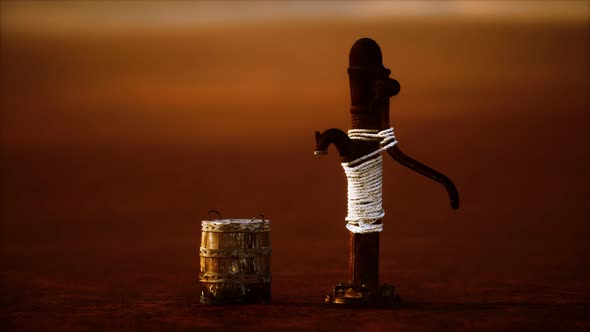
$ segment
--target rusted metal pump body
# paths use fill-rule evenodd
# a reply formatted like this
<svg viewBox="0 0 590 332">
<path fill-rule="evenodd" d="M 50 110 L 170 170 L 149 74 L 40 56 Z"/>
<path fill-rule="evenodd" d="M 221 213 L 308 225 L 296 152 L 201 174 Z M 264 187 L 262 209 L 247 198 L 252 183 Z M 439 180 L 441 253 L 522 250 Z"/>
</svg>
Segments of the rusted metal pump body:
<svg viewBox="0 0 590 332">
<path fill-rule="evenodd" d="M 389 77 L 391 71 L 383 66 L 381 49 L 376 42 L 368 38 L 362 38 L 355 42 L 350 52 L 348 73 L 350 81 L 351 109 L 351 129 L 373 129 L 380 131 L 389 128 L 389 98 L 398 94 L 400 90 L 400 85 L 397 81 Z M 380 287 L 379 282 L 379 232 L 365 233 L 356 233 L 350 232 L 349 259 L 349 284 L 338 284 L 325 301 L 332 303 L 365 303 L 388 302 L 393 300 L 393 287 L 385 285 Z M 329 129 L 322 133 L 316 132 L 316 145 L 315 154 L 319 155 L 326 154 L 329 143 L 334 143 L 338 149 L 342 162 L 351 162 L 380 148 L 380 143 L 376 141 L 351 140 L 347 134 L 338 129 Z M 388 154 L 403 165 L 442 184 L 448 192 L 452 208 L 456 209 L 459 205 L 458 193 L 453 183 L 449 178 L 402 153 L 397 144 L 387 150 Z M 382 220 L 378 220 L 374 223 L 380 224 Z"/>
</svg>

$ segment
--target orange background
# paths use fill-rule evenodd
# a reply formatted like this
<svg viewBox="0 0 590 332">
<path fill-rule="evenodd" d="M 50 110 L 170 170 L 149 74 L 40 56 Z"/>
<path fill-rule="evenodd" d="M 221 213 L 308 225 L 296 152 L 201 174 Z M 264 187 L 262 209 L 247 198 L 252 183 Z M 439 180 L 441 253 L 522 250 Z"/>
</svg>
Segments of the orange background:
<svg viewBox="0 0 590 332">
<path fill-rule="evenodd" d="M 71 327 L 103 325 L 113 302 L 132 315 L 147 313 L 173 327 L 228 327 L 213 313 L 198 316 L 197 253 L 201 220 L 215 207 L 227 218 L 249 218 L 261 212 L 272 221 L 274 297 L 276 303 L 318 303 L 335 282 L 347 279 L 346 182 L 334 148 L 326 159 L 313 156 L 315 130 L 349 127 L 348 51 L 357 38 L 371 37 L 381 45 L 384 64 L 401 84 L 401 94 L 391 99 L 391 119 L 402 151 L 451 177 L 459 189 L 462 207 L 452 212 L 443 188 L 384 157 L 384 231 L 381 236 L 381 279 L 396 284 L 405 298 L 424 303 L 588 303 L 590 213 L 589 16 L 588 3 L 482 2 L 421 2 L 415 7 L 406 2 L 361 4 L 270 2 L 177 3 L 178 2 L 94 2 L 2 3 L 1 67 L 2 163 L 2 278 L 8 310 L 3 317 L 10 327 L 63 326 L 54 313 L 63 312 Z M 498 329 L 530 325 L 536 315 L 519 307 L 522 315 L 477 325 L 478 316 L 435 313 L 434 326 L 446 319 L 465 327 L 471 324 Z M 547 326 L 588 326 L 589 322 L 568 306 Z M 93 299 L 106 304 L 94 306 L 91 319 L 79 313 Z M 117 329 L 130 323 L 119 316 L 111 327 Z M 308 328 L 317 323 L 293 323 L 292 327 Z M 253 321 L 241 318 L 244 329 Z M 35 312 L 38 303 L 49 309 Z M 137 320 L 137 329 L 150 323 Z"/>
</svg>

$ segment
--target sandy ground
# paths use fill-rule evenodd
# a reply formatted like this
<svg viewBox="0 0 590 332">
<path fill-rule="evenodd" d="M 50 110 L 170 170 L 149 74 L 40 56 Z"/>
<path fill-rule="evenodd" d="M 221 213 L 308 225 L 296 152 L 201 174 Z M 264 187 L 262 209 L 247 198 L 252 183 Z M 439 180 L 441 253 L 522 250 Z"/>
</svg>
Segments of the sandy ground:
<svg viewBox="0 0 590 332">
<path fill-rule="evenodd" d="M 428 24 L 327 25 L 233 28 L 117 36 L 26 36 L 4 32 L 2 50 L 2 221 L 1 322 L 4 331 L 69 330 L 73 331 L 292 330 L 403 330 L 581 331 L 590 329 L 590 271 L 588 259 L 590 252 L 590 178 L 588 26 L 457 23 Z M 395 284 L 405 302 L 394 309 L 352 309 L 322 305 L 323 297 L 336 282 L 347 279 L 347 232 L 344 227 L 346 183 L 334 149 L 326 159 L 313 156 L 314 130 L 348 127 L 347 54 L 356 37 L 371 36 L 382 45 L 385 64 L 402 84 L 402 93 L 392 100 L 391 118 L 403 151 L 453 178 L 460 192 L 462 207 L 452 212 L 443 187 L 386 159 L 384 182 L 385 229 L 381 236 L 381 281 Z M 213 207 L 228 217 L 245 218 L 263 212 L 272 222 L 273 303 L 268 305 L 209 307 L 198 304 L 198 255 L 200 222 Z"/>
</svg>

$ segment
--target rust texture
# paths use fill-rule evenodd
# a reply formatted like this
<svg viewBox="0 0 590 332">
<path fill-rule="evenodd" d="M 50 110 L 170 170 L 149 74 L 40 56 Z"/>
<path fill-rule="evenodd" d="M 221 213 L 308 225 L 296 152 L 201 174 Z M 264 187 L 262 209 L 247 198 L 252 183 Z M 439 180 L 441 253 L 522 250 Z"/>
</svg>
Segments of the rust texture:
<svg viewBox="0 0 590 332">
<path fill-rule="evenodd" d="M 350 51 L 348 72 L 350 83 L 351 109 L 351 129 L 375 129 L 380 131 L 389 128 L 389 99 L 400 92 L 400 84 L 396 80 L 389 77 L 391 71 L 383 66 L 381 49 L 373 39 L 363 38 L 355 42 Z M 379 233 L 357 234 L 350 232 L 349 269 L 350 287 L 363 293 L 366 301 L 373 302 L 380 296 L 379 276 Z M 379 142 L 373 141 L 355 141 L 350 139 L 347 134 L 338 129 L 328 129 L 322 133 L 316 132 L 316 146 L 315 153 L 319 155 L 326 154 L 329 143 L 334 143 L 343 162 L 350 162 L 379 148 Z M 394 160 L 407 167 L 442 184 L 447 191 L 452 209 L 457 209 L 459 205 L 458 191 L 452 181 L 444 175 L 402 153 L 398 145 L 386 150 Z M 376 222 L 381 224 L 381 219 Z"/>
</svg>

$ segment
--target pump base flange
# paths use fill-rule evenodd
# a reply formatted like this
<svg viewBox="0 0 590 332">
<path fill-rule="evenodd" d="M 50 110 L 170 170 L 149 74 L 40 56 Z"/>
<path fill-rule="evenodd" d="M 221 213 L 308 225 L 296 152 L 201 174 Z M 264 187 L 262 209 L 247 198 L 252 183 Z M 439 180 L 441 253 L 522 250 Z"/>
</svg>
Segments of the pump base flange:
<svg viewBox="0 0 590 332">
<path fill-rule="evenodd" d="M 400 302 L 401 298 L 395 292 L 395 286 L 388 284 L 381 285 L 377 294 L 371 294 L 367 286 L 362 284 L 360 288 L 355 287 L 355 285 L 347 283 L 338 283 L 333 289 L 331 293 L 326 296 L 325 303 L 332 304 L 368 305 L 374 305 L 372 304 L 390 306 Z"/>
</svg>

